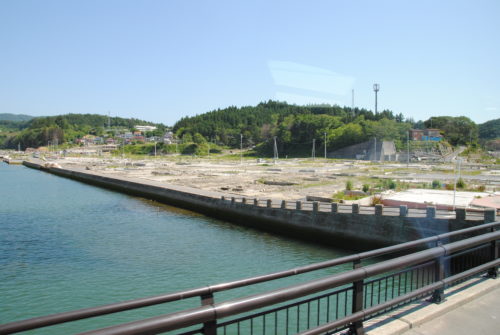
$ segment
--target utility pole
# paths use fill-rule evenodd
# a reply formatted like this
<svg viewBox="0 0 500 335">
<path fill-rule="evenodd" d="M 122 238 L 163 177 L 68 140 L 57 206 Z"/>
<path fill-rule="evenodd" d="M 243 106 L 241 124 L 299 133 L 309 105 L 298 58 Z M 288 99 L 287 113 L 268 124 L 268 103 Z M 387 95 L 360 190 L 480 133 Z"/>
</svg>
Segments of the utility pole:
<svg viewBox="0 0 500 335">
<path fill-rule="evenodd" d="M 240 132 L 240 164 L 242 164 L 242 142 L 243 136 Z"/>
<path fill-rule="evenodd" d="M 276 160 L 277 161 L 279 157 L 278 156 L 277 142 L 277 138 L 275 135 L 274 140 L 274 164 L 276 164 Z"/>
<path fill-rule="evenodd" d="M 327 158 L 327 142 L 326 131 L 324 134 L 324 157 L 326 161 Z"/>
<path fill-rule="evenodd" d="M 377 140 L 375 136 L 374 141 L 374 161 L 377 161 Z"/>
<path fill-rule="evenodd" d="M 410 153 L 409 138 L 409 131 L 408 129 L 407 136 L 407 168 L 409 168 Z"/>
<path fill-rule="evenodd" d="M 154 145 L 154 155 L 156 158 L 157 154 L 157 143 L 155 140 Z"/>
<path fill-rule="evenodd" d="M 312 146 L 312 159 L 315 160 L 315 139 L 313 139 Z"/>
<path fill-rule="evenodd" d="M 378 101 L 377 100 L 378 92 L 380 88 L 380 85 L 376 83 L 373 85 L 373 89 L 375 93 L 375 114 L 377 114 Z"/>
</svg>

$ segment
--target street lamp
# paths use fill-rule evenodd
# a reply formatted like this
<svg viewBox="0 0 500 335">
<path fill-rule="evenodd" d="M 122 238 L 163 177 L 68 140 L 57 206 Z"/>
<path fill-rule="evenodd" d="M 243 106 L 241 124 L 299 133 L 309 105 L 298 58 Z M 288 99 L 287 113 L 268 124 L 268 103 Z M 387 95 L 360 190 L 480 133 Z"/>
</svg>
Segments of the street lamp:
<svg viewBox="0 0 500 335">
<path fill-rule="evenodd" d="M 380 85 L 376 83 L 373 85 L 373 89 L 375 93 L 375 114 L 377 114 L 377 98 L 378 92 L 380 88 Z"/>
</svg>

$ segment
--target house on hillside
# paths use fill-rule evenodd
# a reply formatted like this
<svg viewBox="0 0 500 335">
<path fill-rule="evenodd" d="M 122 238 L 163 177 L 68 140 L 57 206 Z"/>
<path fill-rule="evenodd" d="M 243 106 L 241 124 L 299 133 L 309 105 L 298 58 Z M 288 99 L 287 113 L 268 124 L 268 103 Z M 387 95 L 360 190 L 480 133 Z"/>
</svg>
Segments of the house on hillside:
<svg viewBox="0 0 500 335">
<path fill-rule="evenodd" d="M 442 136 L 439 129 L 410 129 L 409 134 L 410 140 L 415 141 L 440 141 L 442 140 Z"/>
<path fill-rule="evenodd" d="M 154 126 L 152 126 L 136 125 L 135 128 L 136 129 L 139 131 L 143 132 L 152 131 L 156 130 L 158 128 Z"/>
<path fill-rule="evenodd" d="M 170 132 L 166 132 L 163 137 L 163 143 L 167 144 L 171 144 L 174 143 L 174 136 L 173 132 L 169 131 Z"/>
</svg>

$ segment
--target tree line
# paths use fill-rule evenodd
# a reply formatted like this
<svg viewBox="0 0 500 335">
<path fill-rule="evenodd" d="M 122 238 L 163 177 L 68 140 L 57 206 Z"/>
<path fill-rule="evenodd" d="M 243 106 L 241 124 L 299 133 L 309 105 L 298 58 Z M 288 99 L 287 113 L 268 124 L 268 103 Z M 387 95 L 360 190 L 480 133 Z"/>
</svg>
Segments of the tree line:
<svg viewBox="0 0 500 335">
<path fill-rule="evenodd" d="M 56 116 L 34 118 L 19 125 L 17 129 L 10 124 L 10 133 L 0 136 L 0 147 L 9 148 L 17 148 L 19 144 L 23 150 L 28 147 L 36 147 L 48 145 L 48 142 L 62 144 L 66 142 L 73 142 L 77 139 L 89 134 L 100 136 L 107 134 L 113 135 L 120 129 L 132 130 L 136 125 L 152 125 L 158 127 L 160 133 L 165 130 L 165 125 L 132 118 L 109 117 L 104 115 L 92 114 L 68 114 Z M 108 130 L 108 123 L 111 127 Z"/>
</svg>

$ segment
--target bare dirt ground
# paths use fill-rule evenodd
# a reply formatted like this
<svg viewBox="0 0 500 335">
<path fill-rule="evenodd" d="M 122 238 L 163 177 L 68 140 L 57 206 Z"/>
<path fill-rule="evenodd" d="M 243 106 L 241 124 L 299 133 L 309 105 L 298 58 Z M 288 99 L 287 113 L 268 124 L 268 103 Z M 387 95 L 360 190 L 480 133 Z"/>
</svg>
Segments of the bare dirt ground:
<svg viewBox="0 0 500 335">
<path fill-rule="evenodd" d="M 344 190 L 347 180 L 351 181 L 356 189 L 360 190 L 364 183 L 373 186 L 378 178 L 389 178 L 413 183 L 430 182 L 435 178 L 445 182 L 452 182 L 455 177 L 453 164 L 432 165 L 419 163 L 410 165 L 395 163 L 374 163 L 366 161 L 349 161 L 317 159 L 281 159 L 276 162 L 253 159 L 240 159 L 196 158 L 176 156 L 141 159 L 110 157 L 82 157 L 48 158 L 46 159 L 68 168 L 74 167 L 98 171 L 105 174 L 139 178 L 178 185 L 188 186 L 211 191 L 219 191 L 252 198 L 275 198 L 293 200 L 302 200 L 309 196 L 331 198 L 334 193 Z M 492 167 L 473 167 L 468 171 L 464 168 L 461 173 L 463 178 L 470 184 L 484 185 L 492 191 L 500 190 L 500 172 Z"/>
</svg>

